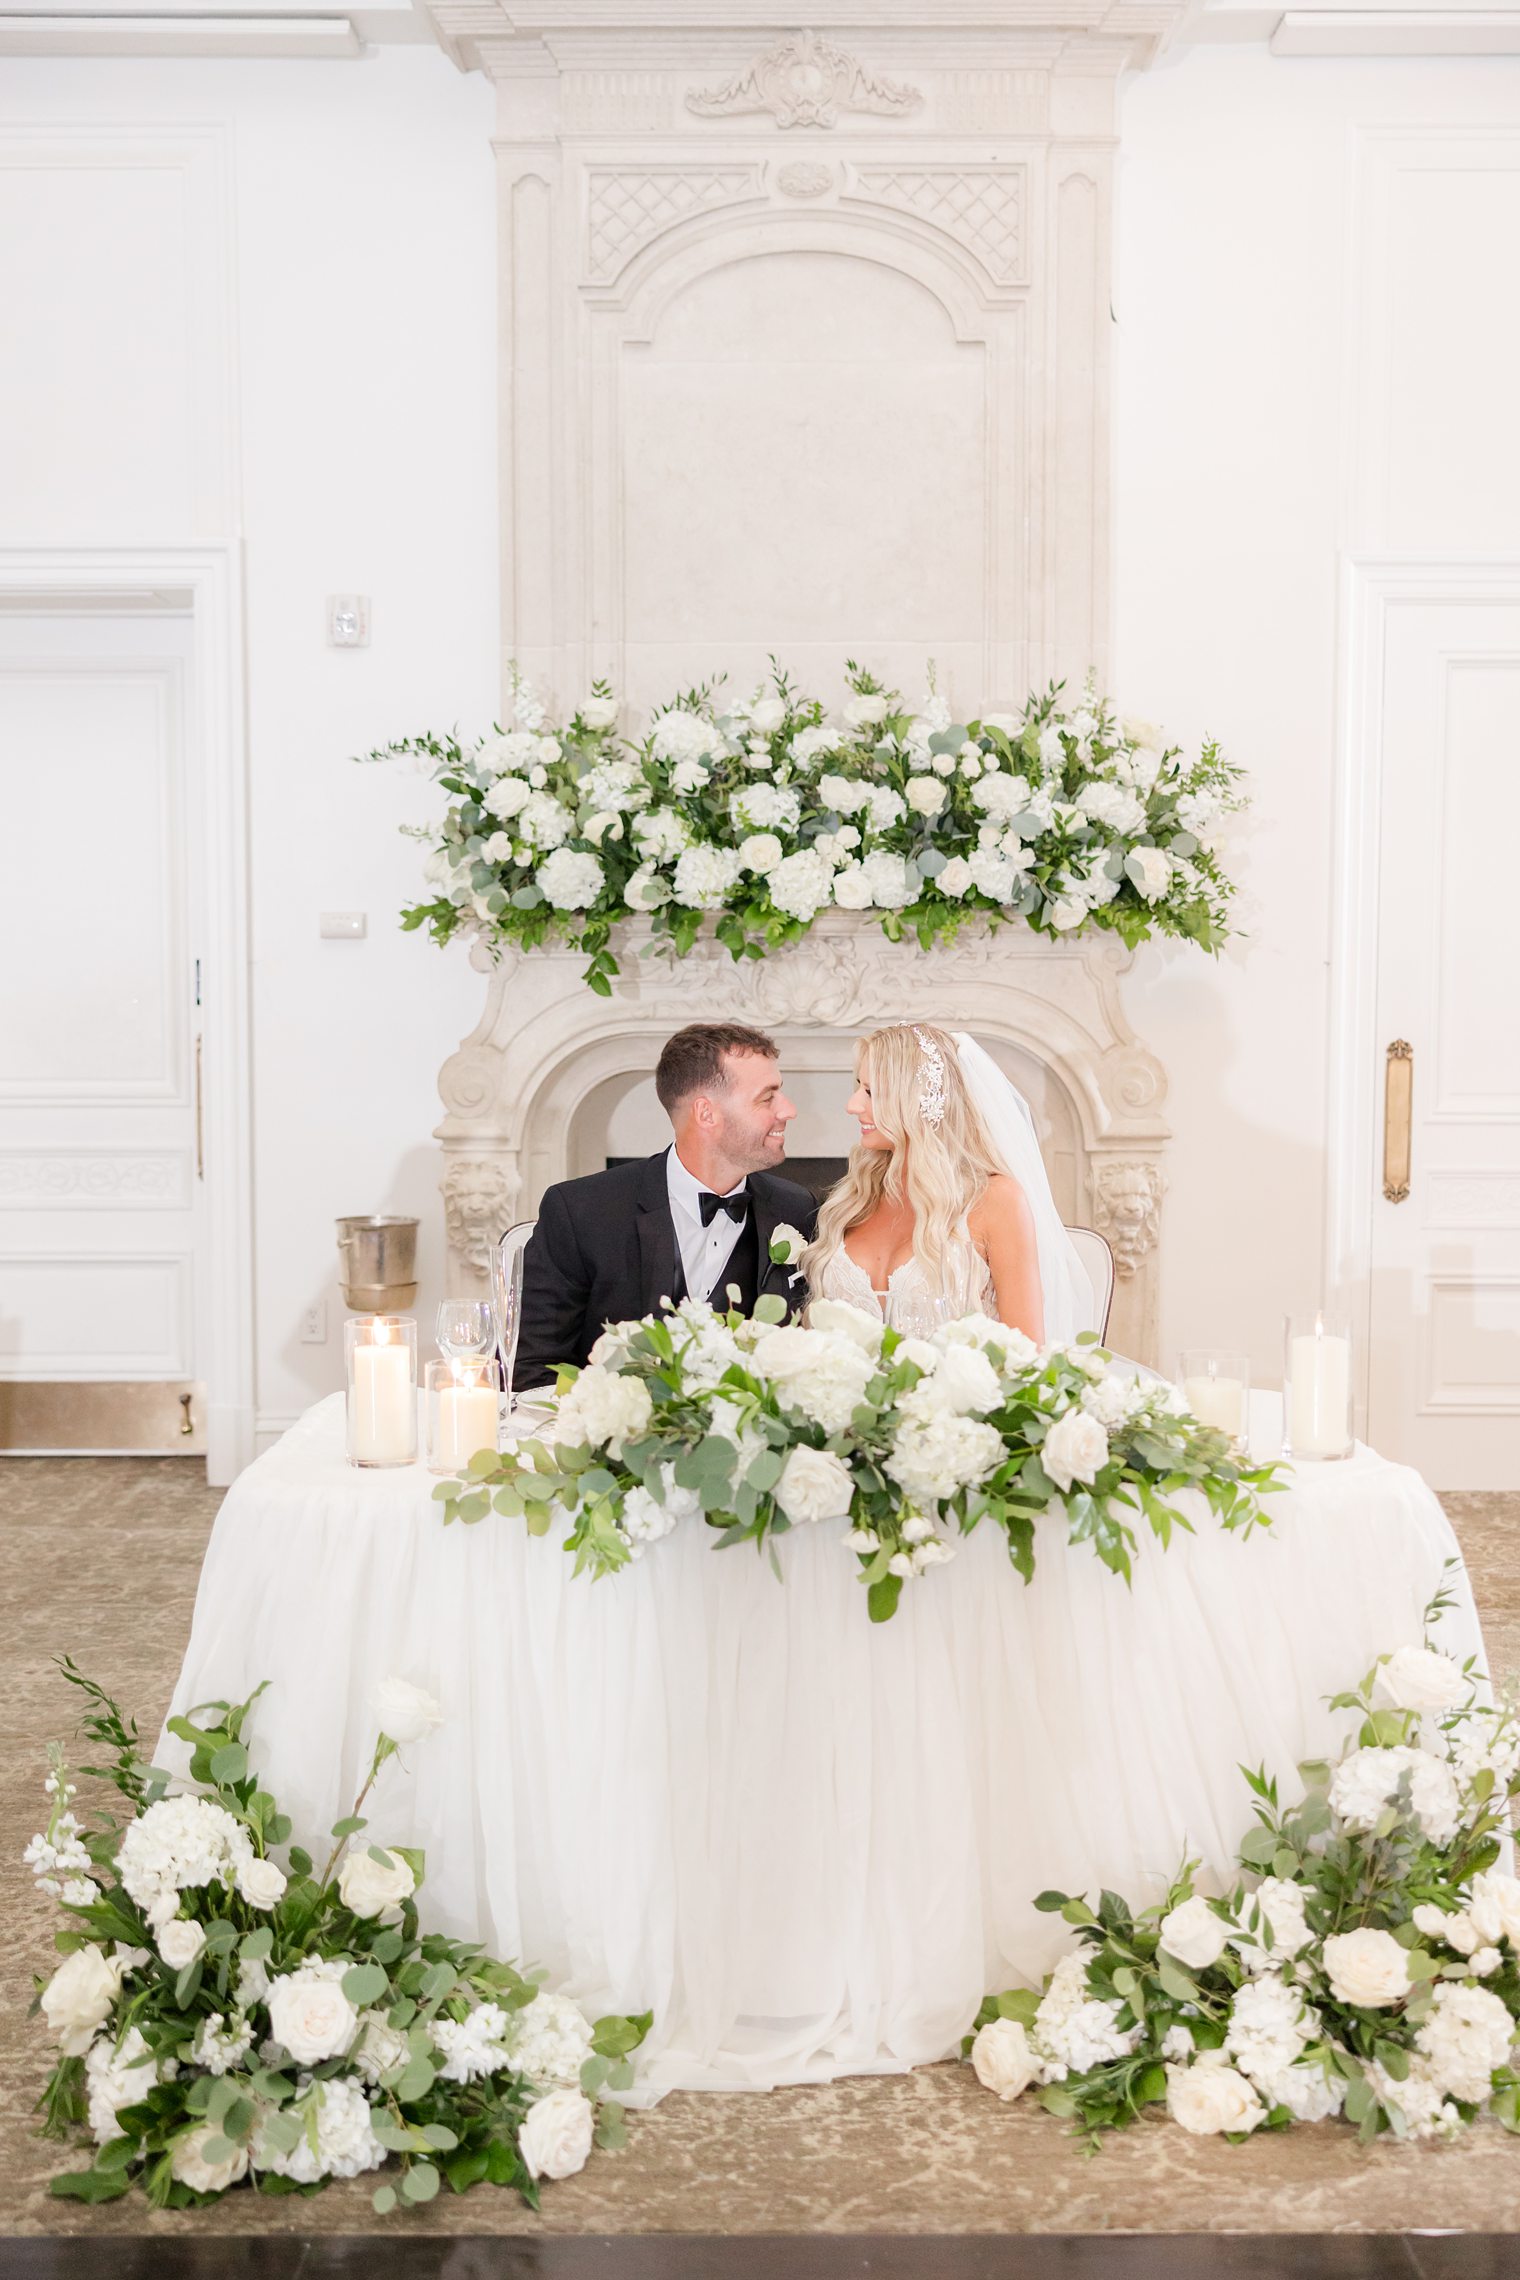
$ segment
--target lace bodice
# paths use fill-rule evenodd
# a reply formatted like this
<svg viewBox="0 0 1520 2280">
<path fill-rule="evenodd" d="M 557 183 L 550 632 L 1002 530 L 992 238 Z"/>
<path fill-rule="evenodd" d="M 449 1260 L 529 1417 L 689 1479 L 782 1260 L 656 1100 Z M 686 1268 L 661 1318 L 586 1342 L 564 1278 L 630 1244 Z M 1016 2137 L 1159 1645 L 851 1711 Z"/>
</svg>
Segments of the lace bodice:
<svg viewBox="0 0 1520 2280">
<path fill-rule="evenodd" d="M 930 1285 L 921 1262 L 911 1257 L 890 1272 L 886 1297 L 900 1302 L 906 1313 L 918 1299 L 929 1311 L 940 1296 L 949 1300 L 952 1320 L 978 1311 L 996 1317 L 995 1289 L 990 1268 L 968 1236 L 955 1240 L 947 1257 L 942 1284 Z M 813 1295 L 841 1300 L 869 1311 L 884 1312 L 883 1295 L 875 1290 L 867 1273 L 841 1244 L 821 1263 Z M 923 1326 L 930 1327 L 933 1313 Z"/>
</svg>

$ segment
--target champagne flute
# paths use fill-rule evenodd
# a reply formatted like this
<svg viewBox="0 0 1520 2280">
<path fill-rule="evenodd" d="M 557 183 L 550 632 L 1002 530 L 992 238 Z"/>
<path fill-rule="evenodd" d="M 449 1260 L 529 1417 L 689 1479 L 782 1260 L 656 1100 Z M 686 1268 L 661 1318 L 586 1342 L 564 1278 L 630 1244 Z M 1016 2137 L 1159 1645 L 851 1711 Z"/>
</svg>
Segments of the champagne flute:
<svg viewBox="0 0 1520 2280">
<path fill-rule="evenodd" d="M 889 1290 L 886 1297 L 885 1316 L 887 1326 L 903 1337 L 931 1337 L 956 1319 L 958 1311 L 949 1298 L 929 1290 Z"/>
<path fill-rule="evenodd" d="M 484 1356 L 495 1345 L 496 1327 L 494 1310 L 491 1301 L 447 1299 L 438 1306 L 435 1325 L 436 1340 L 442 1354 L 451 1361 Z"/>
<path fill-rule="evenodd" d="M 523 1245 L 518 1241 L 509 1248 L 502 1241 L 492 1251 L 491 1268 L 504 1397 L 504 1417 L 510 1419 L 515 1407 L 513 1384 L 515 1358 L 521 1327 L 523 1273 Z"/>
</svg>

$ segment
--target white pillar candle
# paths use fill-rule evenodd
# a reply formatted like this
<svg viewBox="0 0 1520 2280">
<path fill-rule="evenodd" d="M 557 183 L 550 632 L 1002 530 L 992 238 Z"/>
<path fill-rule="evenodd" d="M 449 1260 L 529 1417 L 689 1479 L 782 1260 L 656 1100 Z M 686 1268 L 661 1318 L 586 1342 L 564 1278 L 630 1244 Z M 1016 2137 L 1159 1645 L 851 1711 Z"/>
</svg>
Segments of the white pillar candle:
<svg viewBox="0 0 1520 2280">
<path fill-rule="evenodd" d="M 1345 1455 L 1348 1445 L 1348 1410 L 1350 1375 L 1350 1340 L 1344 1337 L 1328 1334 L 1317 1328 L 1315 1332 L 1293 1337 L 1290 1347 L 1288 1441 L 1294 1457 L 1335 1457 Z"/>
<path fill-rule="evenodd" d="M 1189 1409 L 1200 1424 L 1221 1431 L 1235 1441 L 1242 1436 L 1245 1388 L 1236 1377 L 1209 1375 L 1187 1377 L 1183 1390 Z"/>
<path fill-rule="evenodd" d="M 357 1463 L 394 1464 L 408 1462 L 415 1450 L 416 1404 L 409 1350 L 404 1341 L 357 1345 L 354 1351 L 352 1457 Z"/>
<path fill-rule="evenodd" d="M 499 1398 L 494 1386 L 466 1382 L 446 1386 L 437 1393 L 436 1432 L 432 1461 L 435 1467 L 462 1471 L 480 1450 L 496 1450 L 499 1415 Z"/>
</svg>

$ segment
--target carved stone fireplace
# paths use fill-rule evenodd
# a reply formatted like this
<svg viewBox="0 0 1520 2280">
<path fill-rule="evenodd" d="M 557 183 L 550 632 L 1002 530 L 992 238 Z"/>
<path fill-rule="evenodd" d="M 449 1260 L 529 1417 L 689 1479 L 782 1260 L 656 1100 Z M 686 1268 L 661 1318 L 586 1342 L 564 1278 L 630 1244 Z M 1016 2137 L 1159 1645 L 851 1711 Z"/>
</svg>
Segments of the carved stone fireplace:
<svg viewBox="0 0 1520 2280">
<path fill-rule="evenodd" d="M 444 1177 L 452 1288 L 485 1291 L 489 1245 L 509 1222 L 533 1215 L 547 1185 L 605 1162 L 608 1124 L 616 1102 L 648 1076 L 664 1038 L 691 1018 L 738 1019 L 761 1025 L 778 1038 L 787 1080 L 821 1080 L 818 1135 L 839 1152 L 847 1142 L 843 1110 L 856 1038 L 881 1022 L 918 1017 L 969 1030 L 1000 1059 L 1031 1098 L 1063 1214 L 1104 1231 L 1115 1250 L 1118 1282 L 1110 1337 L 1126 1353 L 1153 1360 L 1157 1312 L 1156 1241 L 1164 1182 L 1163 1072 L 1125 1024 L 1116 987 L 1128 955 L 1114 942 L 1052 944 L 1012 928 L 926 953 L 887 942 L 868 919 L 836 912 L 821 919 L 802 943 L 739 966 L 711 940 L 680 961 L 640 954 L 648 937 L 635 934 L 620 950 L 624 974 L 609 1000 L 586 990 L 579 956 L 555 952 L 506 957 L 493 973 L 483 1021 L 442 1070 Z"/>
</svg>

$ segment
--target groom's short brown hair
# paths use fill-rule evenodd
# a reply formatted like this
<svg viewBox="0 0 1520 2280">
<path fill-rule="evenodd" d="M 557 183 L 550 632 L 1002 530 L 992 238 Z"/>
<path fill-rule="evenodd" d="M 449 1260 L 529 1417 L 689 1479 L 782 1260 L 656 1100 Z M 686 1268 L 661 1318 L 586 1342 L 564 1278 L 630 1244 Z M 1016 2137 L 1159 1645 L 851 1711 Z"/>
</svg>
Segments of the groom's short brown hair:
<svg viewBox="0 0 1520 2280">
<path fill-rule="evenodd" d="M 669 1113 L 695 1092 L 725 1091 L 730 1081 L 722 1063 L 725 1052 L 757 1053 L 776 1060 L 779 1049 L 772 1038 L 759 1029 L 736 1023 L 698 1023 L 682 1029 L 667 1041 L 661 1052 L 655 1072 L 655 1087 L 660 1103 Z"/>
</svg>

